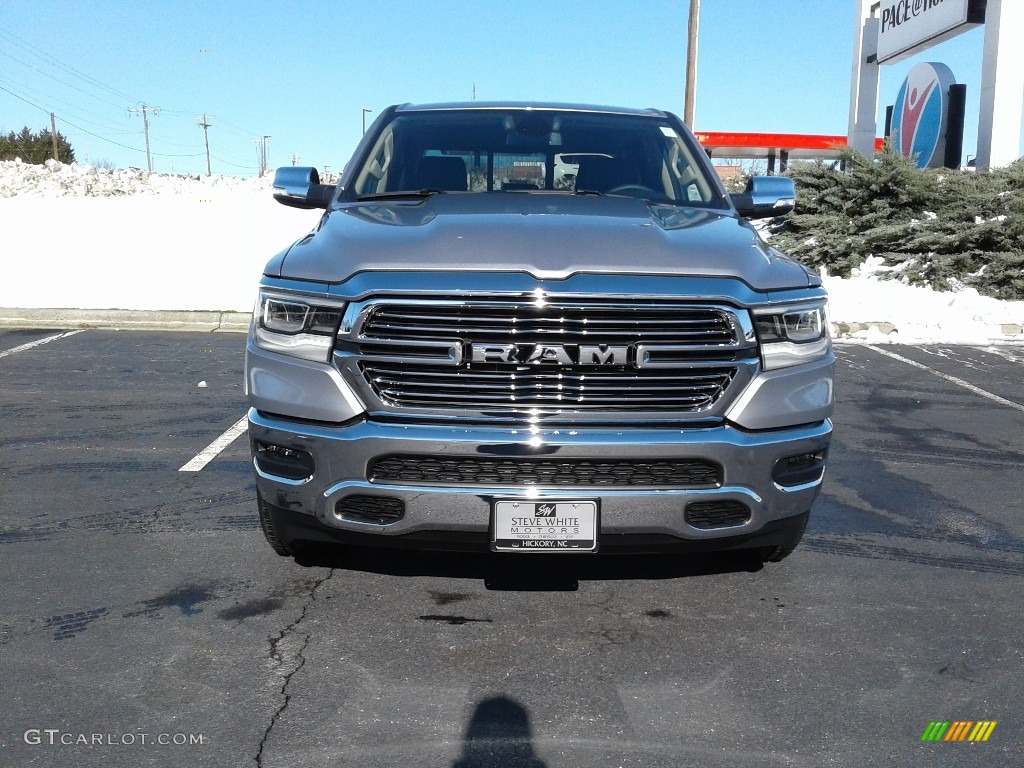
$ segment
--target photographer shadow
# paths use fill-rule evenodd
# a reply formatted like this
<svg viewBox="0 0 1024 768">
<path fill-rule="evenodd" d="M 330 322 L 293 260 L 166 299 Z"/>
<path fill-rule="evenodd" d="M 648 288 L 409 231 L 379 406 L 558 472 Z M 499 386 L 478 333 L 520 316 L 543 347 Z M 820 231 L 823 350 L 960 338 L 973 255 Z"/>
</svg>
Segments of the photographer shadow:
<svg viewBox="0 0 1024 768">
<path fill-rule="evenodd" d="M 485 699 L 478 703 L 468 724 L 460 757 L 452 764 L 452 768 L 547 768 L 546 764 L 536 756 L 532 742 L 532 734 L 528 713 L 524 707 L 515 701 L 503 696 L 496 696 Z"/>
</svg>

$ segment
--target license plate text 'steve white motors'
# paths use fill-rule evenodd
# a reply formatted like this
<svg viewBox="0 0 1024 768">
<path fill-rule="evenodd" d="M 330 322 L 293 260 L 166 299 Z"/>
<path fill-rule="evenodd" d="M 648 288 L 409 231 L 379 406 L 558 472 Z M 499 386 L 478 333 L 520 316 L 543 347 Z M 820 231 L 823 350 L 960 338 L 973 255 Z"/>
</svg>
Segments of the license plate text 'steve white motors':
<svg viewBox="0 0 1024 768">
<path fill-rule="evenodd" d="M 598 506 L 596 500 L 497 500 L 493 503 L 492 522 L 492 549 L 496 551 L 536 551 L 593 552 L 597 550 Z"/>
</svg>

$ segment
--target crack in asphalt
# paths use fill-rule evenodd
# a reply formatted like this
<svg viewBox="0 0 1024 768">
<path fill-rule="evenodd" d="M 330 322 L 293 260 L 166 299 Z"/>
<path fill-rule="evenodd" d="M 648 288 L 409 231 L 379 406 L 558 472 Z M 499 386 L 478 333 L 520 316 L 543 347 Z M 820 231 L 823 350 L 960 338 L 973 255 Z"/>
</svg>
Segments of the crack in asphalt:
<svg viewBox="0 0 1024 768">
<path fill-rule="evenodd" d="M 157 525 L 162 522 L 164 511 L 170 507 L 177 509 L 179 508 L 182 496 L 187 491 L 192 492 L 197 481 L 197 477 L 193 477 L 187 479 L 177 490 L 174 497 L 158 504 L 155 508 L 151 510 L 152 520 L 142 522 L 141 529 L 144 532 L 149 532 Z"/>
<path fill-rule="evenodd" d="M 288 688 L 292 678 L 304 665 L 306 661 L 304 653 L 312 637 L 312 632 L 298 632 L 299 627 L 305 619 L 310 608 L 316 600 L 316 593 L 336 572 L 332 567 L 327 574 L 314 583 L 298 617 L 274 637 L 268 638 L 270 646 L 267 658 L 275 664 L 272 674 L 281 677 L 279 693 L 284 700 L 272 715 L 261 740 L 254 760 L 258 768 L 263 767 L 263 753 L 272 730 L 289 705 L 291 698 Z M 298 648 L 290 649 L 293 638 L 297 638 Z"/>
</svg>

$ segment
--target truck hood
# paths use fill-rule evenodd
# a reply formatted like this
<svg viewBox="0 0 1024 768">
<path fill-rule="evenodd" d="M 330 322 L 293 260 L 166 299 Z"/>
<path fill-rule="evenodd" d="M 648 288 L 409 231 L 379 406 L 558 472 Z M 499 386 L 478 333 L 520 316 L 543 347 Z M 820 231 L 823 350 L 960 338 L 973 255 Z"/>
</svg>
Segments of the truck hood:
<svg viewBox="0 0 1024 768">
<path fill-rule="evenodd" d="M 766 245 L 751 225 L 730 212 L 652 204 L 637 199 L 556 194 L 504 192 L 500 193 L 438 194 L 426 199 L 352 203 L 325 213 L 314 230 L 266 265 L 267 276 L 338 284 L 361 272 L 377 270 L 427 271 L 525 272 L 539 279 L 564 279 L 578 273 L 689 276 L 735 278 L 760 291 L 798 289 L 820 284 L 818 277 L 777 250 Z"/>
</svg>

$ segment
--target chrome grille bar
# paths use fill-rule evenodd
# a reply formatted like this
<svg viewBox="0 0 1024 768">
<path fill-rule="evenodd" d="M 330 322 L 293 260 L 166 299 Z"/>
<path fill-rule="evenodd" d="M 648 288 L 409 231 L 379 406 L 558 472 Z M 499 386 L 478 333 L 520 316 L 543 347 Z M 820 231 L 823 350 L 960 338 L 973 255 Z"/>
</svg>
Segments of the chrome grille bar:
<svg viewBox="0 0 1024 768">
<path fill-rule="evenodd" d="M 578 304 L 574 305 L 534 305 L 496 302 L 449 307 L 383 305 L 374 307 L 363 322 L 362 335 L 374 338 L 386 338 L 446 340 L 456 336 L 482 342 L 499 341 L 521 341 L 532 337 L 545 341 L 556 339 L 563 343 L 578 343 L 599 339 L 606 343 L 629 339 L 671 339 L 677 343 L 690 343 L 732 345 L 736 343 L 736 335 L 727 315 L 714 309 L 675 307 L 660 308 Z"/>
<path fill-rule="evenodd" d="M 459 407 L 506 405 L 510 407 L 537 405 L 557 405 L 619 411 L 669 409 L 690 412 L 706 408 L 717 399 L 732 379 L 733 369 L 706 370 L 673 376 L 617 371 L 581 374 L 574 372 L 487 371 L 483 372 L 421 367 L 396 367 L 368 363 L 363 365 L 364 374 L 377 394 L 385 401 L 404 406 L 455 404 Z"/>
</svg>

